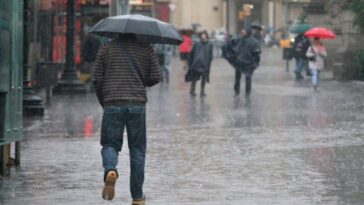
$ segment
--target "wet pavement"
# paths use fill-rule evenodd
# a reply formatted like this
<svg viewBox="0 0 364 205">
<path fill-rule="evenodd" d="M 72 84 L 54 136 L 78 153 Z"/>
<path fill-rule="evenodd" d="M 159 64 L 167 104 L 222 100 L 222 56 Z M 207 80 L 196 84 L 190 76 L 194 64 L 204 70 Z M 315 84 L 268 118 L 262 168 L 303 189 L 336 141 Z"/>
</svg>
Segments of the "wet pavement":
<svg viewBox="0 0 364 205">
<path fill-rule="evenodd" d="M 364 106 L 363 85 L 352 83 L 341 83 L 327 79 L 322 80 L 320 92 L 314 92 L 308 79 L 299 82 L 295 81 L 292 73 L 287 73 L 281 58 L 281 51 L 272 49 L 264 52 L 262 65 L 256 73 L 253 80 L 253 91 L 251 97 L 247 98 L 243 95 L 237 98 L 233 96 L 233 70 L 224 60 L 216 59 L 213 64 L 211 82 L 207 87 L 207 98 L 189 97 L 189 85 L 183 82 L 184 71 L 177 60 L 172 65 L 171 84 L 162 84 L 150 89 L 147 111 L 148 135 L 148 150 L 146 168 L 145 192 L 147 196 L 147 205 L 184 205 L 301 204 L 332 204 L 364 204 Z M 18 205 L 29 204 L 71 204 L 75 205 L 92 204 L 130 204 L 130 196 L 128 188 L 129 174 L 128 150 L 125 143 L 120 155 L 119 166 L 120 177 L 117 184 L 117 193 L 113 203 L 101 200 L 102 178 L 102 169 L 99 140 L 100 124 L 102 112 L 93 93 L 86 96 L 55 96 L 51 107 L 48 107 L 44 118 L 25 119 L 25 139 L 22 143 L 22 160 L 20 168 L 12 169 L 11 176 L 0 181 L 0 204 Z"/>
</svg>

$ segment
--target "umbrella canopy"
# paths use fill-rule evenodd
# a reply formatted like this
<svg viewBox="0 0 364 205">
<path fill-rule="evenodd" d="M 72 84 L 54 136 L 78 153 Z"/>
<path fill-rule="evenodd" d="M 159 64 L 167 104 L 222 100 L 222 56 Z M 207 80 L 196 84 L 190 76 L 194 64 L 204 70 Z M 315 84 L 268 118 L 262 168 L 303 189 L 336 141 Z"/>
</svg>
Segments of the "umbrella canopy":
<svg viewBox="0 0 364 205">
<path fill-rule="evenodd" d="M 103 36 L 110 38 L 117 38 L 121 34 L 135 34 L 138 41 L 149 43 L 164 44 L 170 44 L 179 45 L 183 40 L 173 25 L 160 21 L 154 18 L 136 14 L 137 15 L 123 15 L 108 17 L 103 19 L 91 28 L 90 32 L 98 35 Z"/>
<path fill-rule="evenodd" d="M 263 27 L 257 24 L 253 24 L 252 23 L 251 28 L 257 30 L 261 30 L 259 31 L 263 30 Z"/>
<path fill-rule="evenodd" d="M 307 31 L 304 35 L 311 38 L 318 37 L 322 39 L 335 39 L 336 37 L 336 36 L 333 31 L 330 30 L 330 29 L 319 27 L 315 27 L 317 28 L 313 28 Z"/>
<path fill-rule="evenodd" d="M 313 27 L 311 24 L 296 24 L 294 25 L 290 28 L 290 32 L 298 34 L 303 33 L 304 33 Z"/>
</svg>

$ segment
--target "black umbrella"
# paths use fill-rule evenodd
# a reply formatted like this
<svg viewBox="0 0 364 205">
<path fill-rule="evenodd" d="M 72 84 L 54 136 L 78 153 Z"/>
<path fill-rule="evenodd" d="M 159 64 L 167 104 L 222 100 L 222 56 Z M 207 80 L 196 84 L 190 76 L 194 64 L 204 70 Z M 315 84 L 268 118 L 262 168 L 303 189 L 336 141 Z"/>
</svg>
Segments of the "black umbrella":
<svg viewBox="0 0 364 205">
<path fill-rule="evenodd" d="M 263 27 L 257 24 L 253 24 L 252 23 L 251 28 L 257 30 L 261 30 L 259 31 L 263 30 Z"/>
<path fill-rule="evenodd" d="M 162 44 L 171 44 L 178 45 L 184 41 L 173 25 L 160 21 L 154 18 L 136 14 L 137 15 L 123 15 L 108 17 L 103 19 L 91 28 L 90 32 L 92 33 L 110 38 L 117 38 L 121 34 L 136 34 L 138 41 L 149 43 Z"/>
</svg>

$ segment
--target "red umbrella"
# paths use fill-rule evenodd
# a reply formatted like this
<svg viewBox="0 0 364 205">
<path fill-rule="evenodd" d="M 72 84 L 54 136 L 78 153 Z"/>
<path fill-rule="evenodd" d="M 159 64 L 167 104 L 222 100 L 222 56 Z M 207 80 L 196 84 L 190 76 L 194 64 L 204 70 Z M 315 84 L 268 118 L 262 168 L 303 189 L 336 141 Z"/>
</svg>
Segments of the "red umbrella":
<svg viewBox="0 0 364 205">
<path fill-rule="evenodd" d="M 320 27 L 316 27 L 307 31 L 304 35 L 308 37 L 315 38 L 313 37 L 318 37 L 322 39 L 335 39 L 336 37 L 336 36 L 333 31 L 332 31 L 329 29 Z"/>
</svg>

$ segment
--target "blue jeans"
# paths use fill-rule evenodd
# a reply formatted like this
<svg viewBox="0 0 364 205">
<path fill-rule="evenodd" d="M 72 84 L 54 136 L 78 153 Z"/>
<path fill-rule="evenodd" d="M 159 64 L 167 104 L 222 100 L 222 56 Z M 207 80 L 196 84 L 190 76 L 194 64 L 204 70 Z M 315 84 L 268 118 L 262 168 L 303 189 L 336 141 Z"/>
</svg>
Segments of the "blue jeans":
<svg viewBox="0 0 364 205">
<path fill-rule="evenodd" d="M 298 57 L 300 58 L 296 58 L 296 67 L 295 71 L 296 77 L 297 79 L 301 79 L 302 77 L 302 70 L 306 64 L 306 59 L 302 58 Z"/>
<path fill-rule="evenodd" d="M 111 170 L 115 170 L 118 163 L 118 155 L 122 148 L 124 127 L 126 126 L 130 156 L 130 166 L 131 171 L 130 178 L 130 191 L 133 199 L 139 199 L 143 197 L 144 170 L 145 166 L 146 144 L 146 117 L 145 106 L 130 105 L 124 106 L 108 106 L 104 108 L 104 113 L 102 121 L 101 136 L 101 142 L 102 148 L 101 152 L 103 161 L 103 166 L 105 170 L 105 174 Z"/>
<path fill-rule="evenodd" d="M 316 69 L 311 69 L 312 77 L 312 82 L 313 86 L 314 86 L 318 87 L 320 82 L 319 76 L 320 72 L 320 71 Z"/>
</svg>

